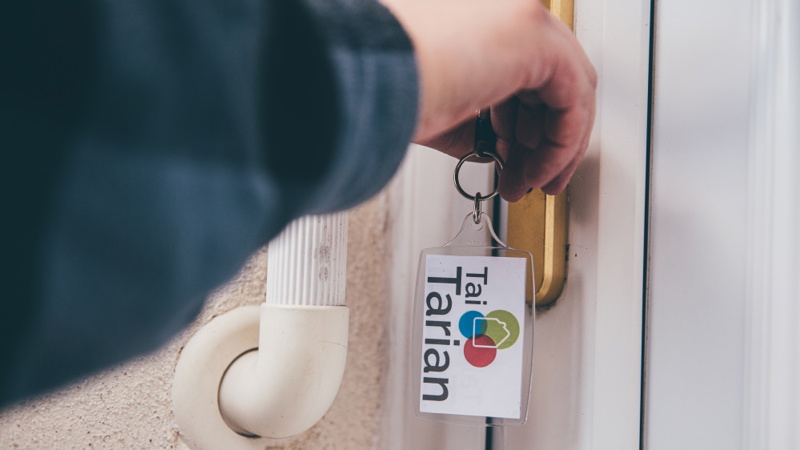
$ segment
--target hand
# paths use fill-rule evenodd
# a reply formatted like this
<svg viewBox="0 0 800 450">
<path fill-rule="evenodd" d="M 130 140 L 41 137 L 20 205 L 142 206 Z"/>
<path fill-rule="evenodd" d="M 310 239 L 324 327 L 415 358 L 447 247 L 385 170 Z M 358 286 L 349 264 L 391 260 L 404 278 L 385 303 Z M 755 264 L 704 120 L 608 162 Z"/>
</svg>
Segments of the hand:
<svg viewBox="0 0 800 450">
<path fill-rule="evenodd" d="M 565 188 L 587 149 L 595 112 L 596 72 L 570 30 L 553 16 L 536 0 L 387 0 L 387 5 L 405 27 L 414 44 L 420 73 L 421 103 L 414 141 L 458 158 L 472 150 L 475 115 L 479 109 L 491 107 L 493 127 L 498 136 L 497 150 L 506 162 L 499 184 L 500 194 L 509 201 L 516 201 L 532 188 L 542 188 L 547 194 L 556 194 Z"/>
</svg>

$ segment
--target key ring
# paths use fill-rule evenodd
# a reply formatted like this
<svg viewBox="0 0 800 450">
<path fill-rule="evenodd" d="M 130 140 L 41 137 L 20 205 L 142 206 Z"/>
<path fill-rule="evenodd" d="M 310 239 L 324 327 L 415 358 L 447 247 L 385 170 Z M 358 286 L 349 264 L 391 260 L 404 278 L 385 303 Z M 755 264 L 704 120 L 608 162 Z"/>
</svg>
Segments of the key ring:
<svg viewBox="0 0 800 450">
<path fill-rule="evenodd" d="M 481 211 L 481 202 L 492 198 L 498 194 L 499 187 L 496 182 L 494 190 L 489 195 L 483 196 L 478 192 L 474 195 L 468 194 L 461 185 L 459 179 L 459 173 L 464 163 L 471 158 L 492 158 L 495 164 L 495 170 L 498 174 L 503 168 L 504 163 L 502 159 L 494 150 L 496 140 L 496 136 L 492 128 L 488 110 L 480 110 L 476 120 L 475 142 L 473 151 L 465 155 L 461 158 L 456 166 L 454 173 L 454 182 L 457 190 L 463 197 L 474 201 L 473 220 L 478 224 Z"/>
<path fill-rule="evenodd" d="M 493 152 L 481 153 L 476 150 L 465 155 L 461 158 L 456 166 L 454 173 L 454 181 L 457 191 L 464 197 L 470 200 L 484 201 L 492 198 L 498 194 L 498 186 L 495 186 L 494 190 L 489 194 L 483 197 L 479 192 L 474 195 L 472 195 L 466 192 L 461 185 L 459 179 L 459 174 L 462 166 L 467 160 L 474 157 L 476 158 L 483 157 L 483 158 L 490 157 L 494 160 L 495 166 L 495 170 L 499 173 L 503 168 L 503 161 L 500 156 Z"/>
</svg>

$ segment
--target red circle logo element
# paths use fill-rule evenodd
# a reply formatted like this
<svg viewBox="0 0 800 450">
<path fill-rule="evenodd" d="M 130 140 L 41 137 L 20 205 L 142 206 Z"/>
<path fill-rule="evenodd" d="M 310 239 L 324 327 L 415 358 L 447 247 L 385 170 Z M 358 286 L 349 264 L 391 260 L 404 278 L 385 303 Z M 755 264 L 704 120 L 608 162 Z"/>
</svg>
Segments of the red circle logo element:
<svg viewBox="0 0 800 450">
<path fill-rule="evenodd" d="M 494 361 L 497 353 L 497 349 L 493 340 L 488 336 L 481 334 L 479 334 L 467 340 L 464 346 L 464 354 L 467 361 L 474 367 L 486 367 Z"/>
</svg>

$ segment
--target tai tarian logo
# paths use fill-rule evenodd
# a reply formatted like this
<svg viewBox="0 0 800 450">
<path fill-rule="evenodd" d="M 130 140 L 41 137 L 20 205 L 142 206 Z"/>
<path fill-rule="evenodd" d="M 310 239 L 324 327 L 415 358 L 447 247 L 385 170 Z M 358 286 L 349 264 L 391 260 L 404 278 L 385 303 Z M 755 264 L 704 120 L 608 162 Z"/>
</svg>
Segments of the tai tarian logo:
<svg viewBox="0 0 800 450">
<path fill-rule="evenodd" d="M 463 314 L 459 321 L 459 329 L 461 333 L 467 340 L 464 346 L 464 355 L 467 361 L 474 367 L 486 367 L 494 361 L 498 350 L 509 348 L 515 344 L 518 339 L 520 331 L 519 323 L 513 314 L 504 310 L 496 310 L 484 315 L 477 311 L 472 310 Z"/>
</svg>

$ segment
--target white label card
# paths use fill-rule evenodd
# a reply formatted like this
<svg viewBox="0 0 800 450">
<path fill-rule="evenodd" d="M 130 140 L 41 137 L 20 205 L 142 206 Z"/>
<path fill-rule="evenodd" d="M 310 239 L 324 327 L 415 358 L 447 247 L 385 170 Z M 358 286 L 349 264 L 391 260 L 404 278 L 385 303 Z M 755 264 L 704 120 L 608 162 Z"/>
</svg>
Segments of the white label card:
<svg viewBox="0 0 800 450">
<path fill-rule="evenodd" d="M 420 412 L 519 419 L 520 411 L 524 340 L 526 259 L 507 257 L 427 255 L 424 285 L 423 330 L 420 382 Z"/>
</svg>

